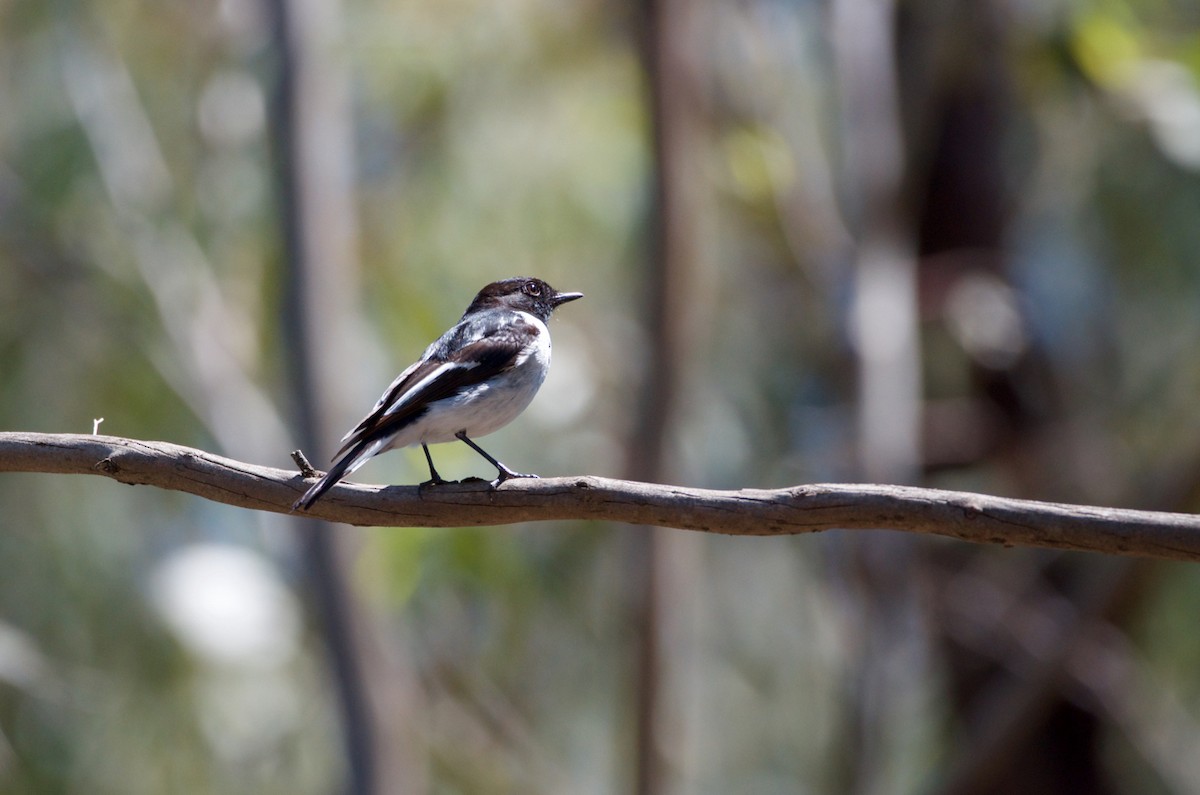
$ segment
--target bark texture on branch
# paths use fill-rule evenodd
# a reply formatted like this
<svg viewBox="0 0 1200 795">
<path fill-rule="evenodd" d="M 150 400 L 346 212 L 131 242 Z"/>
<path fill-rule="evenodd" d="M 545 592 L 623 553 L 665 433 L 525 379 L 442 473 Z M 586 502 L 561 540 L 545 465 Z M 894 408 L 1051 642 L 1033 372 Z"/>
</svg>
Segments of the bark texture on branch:
<svg viewBox="0 0 1200 795">
<path fill-rule="evenodd" d="M 583 476 L 507 481 L 494 491 L 485 482 L 431 487 L 340 484 L 314 506 L 311 515 L 332 521 L 364 526 L 427 527 L 494 525 L 543 520 L 602 520 L 737 535 L 789 535 L 835 529 L 888 529 L 946 536 L 976 543 L 1041 547 L 1178 560 L 1200 560 L 1200 516 L 1040 502 L 932 489 L 881 485 L 819 484 L 777 489 L 710 490 Z M 245 463 L 174 444 L 95 435 L 0 432 L 0 471 L 103 475 L 126 484 L 145 485 L 185 492 L 238 507 L 286 513 L 306 487 L 298 472 Z"/>
</svg>

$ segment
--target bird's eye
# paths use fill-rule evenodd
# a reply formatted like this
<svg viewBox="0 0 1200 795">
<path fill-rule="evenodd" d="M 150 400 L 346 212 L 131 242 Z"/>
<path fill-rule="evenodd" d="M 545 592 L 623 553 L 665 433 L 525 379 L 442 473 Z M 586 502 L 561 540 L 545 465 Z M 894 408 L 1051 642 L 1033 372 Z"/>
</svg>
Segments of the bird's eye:
<svg viewBox="0 0 1200 795">
<path fill-rule="evenodd" d="M 525 293 L 533 297 L 539 297 L 542 293 L 542 288 L 537 282 L 529 282 L 524 285 L 523 289 Z"/>
</svg>

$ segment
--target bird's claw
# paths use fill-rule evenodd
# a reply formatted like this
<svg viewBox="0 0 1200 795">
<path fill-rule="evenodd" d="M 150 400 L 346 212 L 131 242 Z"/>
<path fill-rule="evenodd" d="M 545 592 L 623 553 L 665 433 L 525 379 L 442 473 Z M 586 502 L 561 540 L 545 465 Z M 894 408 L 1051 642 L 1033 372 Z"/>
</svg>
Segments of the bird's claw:
<svg viewBox="0 0 1200 795">
<path fill-rule="evenodd" d="M 448 480 L 444 479 L 440 477 L 431 478 L 418 484 L 418 488 L 431 487 L 436 486 L 451 485 L 459 483 L 461 481 Z"/>
<path fill-rule="evenodd" d="M 526 474 L 514 472 L 510 470 L 501 470 L 497 478 L 489 483 L 490 486 L 493 490 L 506 481 L 512 479 L 538 479 L 540 476 L 536 474 Z"/>
</svg>

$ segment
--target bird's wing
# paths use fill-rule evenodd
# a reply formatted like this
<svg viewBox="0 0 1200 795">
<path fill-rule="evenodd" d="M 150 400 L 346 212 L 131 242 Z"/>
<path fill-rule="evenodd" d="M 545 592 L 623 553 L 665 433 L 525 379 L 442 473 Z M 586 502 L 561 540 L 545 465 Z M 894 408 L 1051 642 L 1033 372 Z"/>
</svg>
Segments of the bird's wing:
<svg viewBox="0 0 1200 795">
<path fill-rule="evenodd" d="M 431 403 L 451 397 L 513 367 L 524 353 L 536 342 L 539 330 L 535 325 L 510 315 L 502 318 L 460 323 L 430 348 L 430 355 L 408 368 L 389 386 L 370 414 L 342 439 L 343 445 L 336 455 L 335 460 L 365 441 L 380 440 L 399 431 L 423 415 Z"/>
<path fill-rule="evenodd" d="M 344 445 L 351 442 L 368 422 L 372 420 L 401 394 L 410 382 L 410 378 L 418 368 L 430 364 L 430 359 L 424 358 L 411 365 L 397 376 L 384 392 L 373 407 L 371 411 L 357 426 L 346 433 L 340 441 Z"/>
</svg>

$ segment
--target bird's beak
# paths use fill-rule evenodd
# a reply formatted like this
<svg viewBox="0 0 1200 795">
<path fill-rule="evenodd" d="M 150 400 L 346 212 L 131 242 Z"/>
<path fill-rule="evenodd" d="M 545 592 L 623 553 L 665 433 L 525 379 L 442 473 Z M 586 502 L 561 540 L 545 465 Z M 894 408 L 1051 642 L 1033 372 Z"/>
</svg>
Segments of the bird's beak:
<svg viewBox="0 0 1200 795">
<path fill-rule="evenodd" d="M 579 292 L 557 292 L 552 299 L 552 305 L 555 307 L 568 302 L 576 300 L 583 297 L 583 293 Z"/>
</svg>

